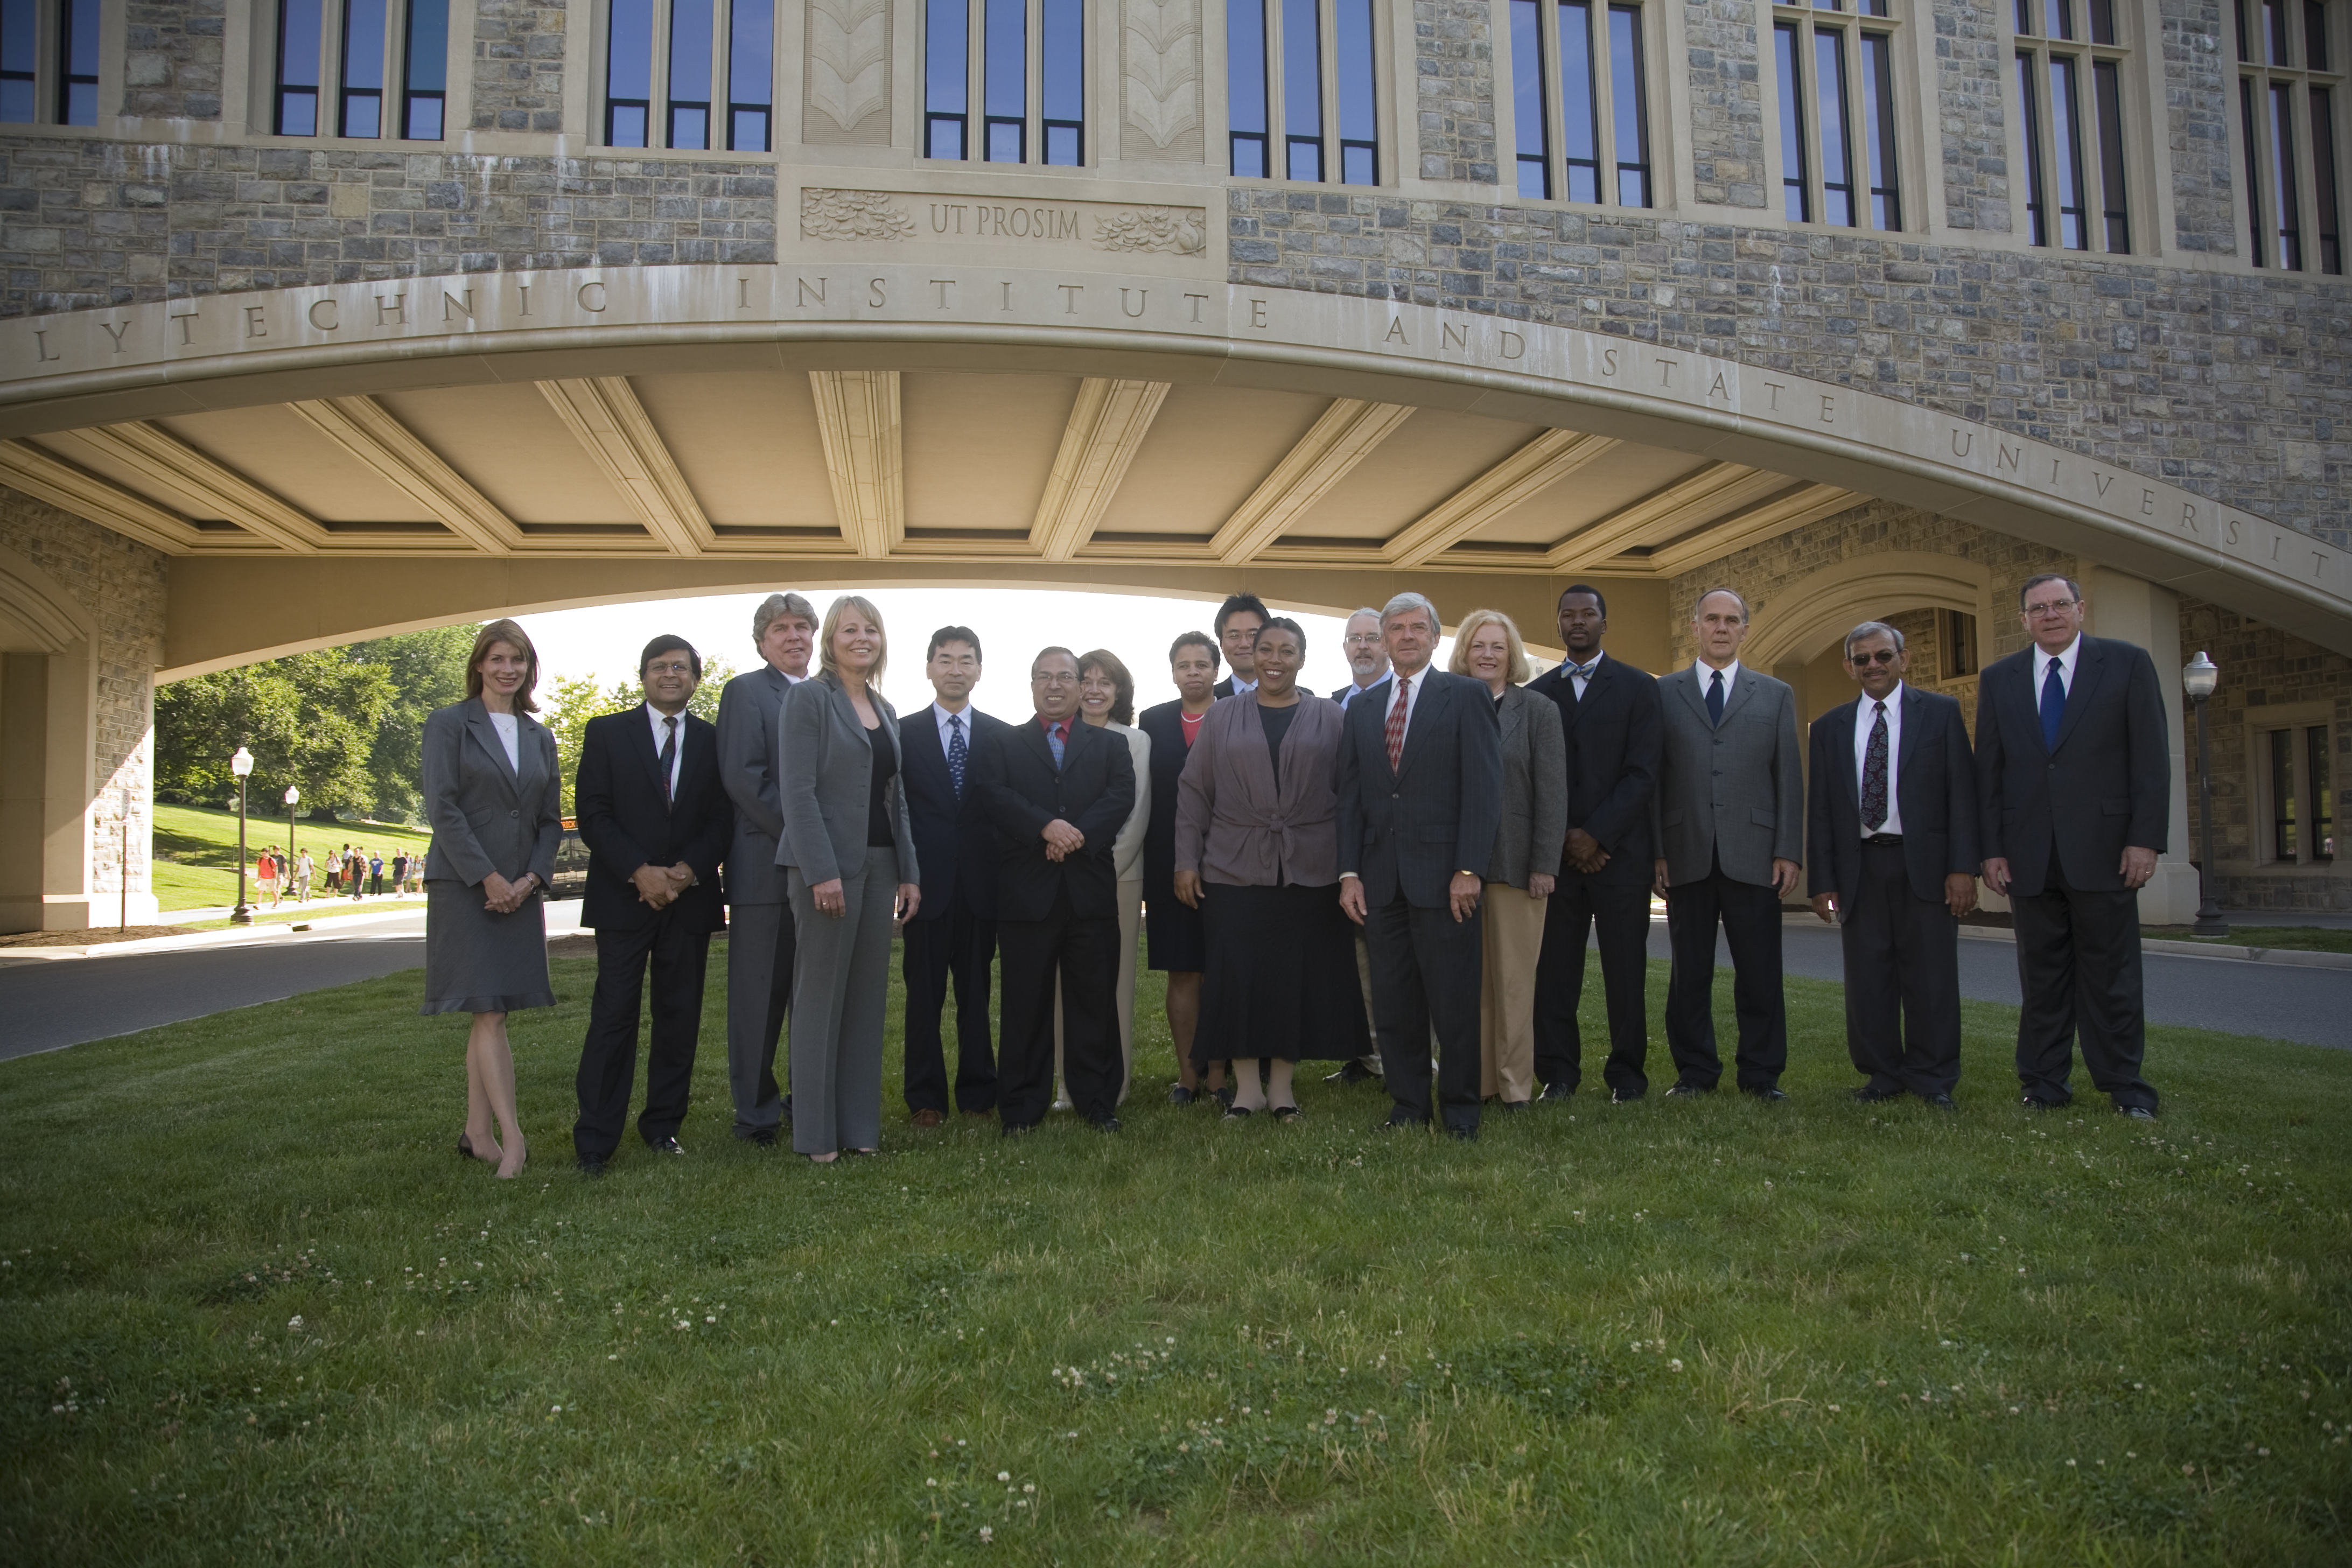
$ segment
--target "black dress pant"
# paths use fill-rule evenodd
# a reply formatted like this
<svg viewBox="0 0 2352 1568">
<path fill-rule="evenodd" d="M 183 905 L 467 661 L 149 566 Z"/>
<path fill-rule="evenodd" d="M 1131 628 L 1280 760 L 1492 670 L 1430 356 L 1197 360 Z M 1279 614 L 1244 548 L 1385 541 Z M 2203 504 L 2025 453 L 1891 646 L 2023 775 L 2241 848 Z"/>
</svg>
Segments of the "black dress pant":
<svg viewBox="0 0 2352 1568">
<path fill-rule="evenodd" d="M 969 1113 L 986 1113 L 996 1106 L 998 1084 L 990 1009 L 992 970 L 997 945 L 996 922 L 975 915 L 960 898 L 939 918 L 915 921 L 904 927 L 905 1040 L 904 1097 L 910 1112 L 929 1109 L 944 1114 L 950 1109 L 940 1019 L 952 982 L 959 1059 L 954 1086 L 955 1108 Z"/>
<path fill-rule="evenodd" d="M 1124 1073 L 1115 1008 L 1120 927 L 1116 914 L 1087 919 L 1076 914 L 1066 889 L 1062 888 L 1047 918 L 1035 921 L 999 920 L 997 931 L 1003 991 L 997 1109 L 1002 1124 L 1009 1131 L 1034 1126 L 1043 1120 L 1052 1102 L 1055 1054 L 1055 999 L 1057 970 L 1064 1022 L 1064 1080 L 1076 1110 L 1088 1121 L 1096 1123 L 1113 1116 Z"/>
<path fill-rule="evenodd" d="M 1735 966 L 1735 1011 L 1738 1023 L 1737 1082 L 1743 1090 L 1774 1088 L 1786 1067 L 1787 1040 L 1782 955 L 1782 910 L 1776 888 L 1735 880 L 1724 875 L 1718 861 L 1705 879 L 1669 887 L 1667 897 L 1672 966 L 1665 1021 L 1667 1042 L 1682 1086 L 1713 1090 L 1721 1074 L 1712 1008 L 1717 930 L 1720 924 Z"/>
<path fill-rule="evenodd" d="M 646 1100 L 636 1127 L 648 1144 L 677 1134 L 686 1116 L 702 1008 L 709 932 L 688 928 L 672 906 L 641 928 L 596 931 L 598 966 L 577 1080 L 580 1112 L 574 1130 L 575 1151 L 583 1158 L 608 1159 L 617 1148 L 633 1093 L 640 1014 L 648 963 L 652 970 L 651 1030 Z"/>
<path fill-rule="evenodd" d="M 2119 1109 L 2158 1109 L 2158 1091 L 2140 1076 L 2145 1045 L 2142 955 L 2137 890 L 2082 891 L 2066 887 L 2054 845 L 2043 893 L 2012 897 L 2011 910 L 2022 997 L 2017 1047 L 2018 1072 L 2026 1098 L 2061 1105 L 2072 1099 L 2068 1080 L 2075 1039 L 2094 1085 Z"/>
<path fill-rule="evenodd" d="M 1950 1093 L 1959 1078 L 1960 999 L 1958 978 L 1958 923 L 1945 902 L 1917 899 L 1911 886 L 1901 842 L 1864 845 L 1861 851 L 1860 879 L 1841 927 L 1849 1053 L 1857 1070 L 1868 1075 L 1868 1089 L 1887 1092 L 1906 1090 L 1923 1097 Z"/>
<path fill-rule="evenodd" d="M 1430 1047 L 1433 1030 L 1439 1055 L 1435 1089 L 1438 1113 L 1448 1129 L 1475 1132 L 1479 1126 L 1481 1075 L 1481 994 L 1484 956 L 1482 910 L 1456 922 L 1448 905 L 1423 908 L 1399 897 L 1367 909 L 1366 935 L 1372 976 L 1373 1011 L 1385 1081 L 1397 1110 L 1425 1122 L 1433 1116 Z"/>
<path fill-rule="evenodd" d="M 1536 984 L 1534 1008 L 1534 1071 L 1538 1084 L 1575 1089 L 1580 1082 L 1580 1029 L 1578 1016 L 1586 972 L 1588 929 L 1596 926 L 1611 1045 L 1602 1077 L 1612 1090 L 1633 1099 L 1646 1093 L 1646 995 L 1649 887 L 1644 883 L 1611 884 L 1575 871 L 1565 871 L 1549 899 Z"/>
</svg>

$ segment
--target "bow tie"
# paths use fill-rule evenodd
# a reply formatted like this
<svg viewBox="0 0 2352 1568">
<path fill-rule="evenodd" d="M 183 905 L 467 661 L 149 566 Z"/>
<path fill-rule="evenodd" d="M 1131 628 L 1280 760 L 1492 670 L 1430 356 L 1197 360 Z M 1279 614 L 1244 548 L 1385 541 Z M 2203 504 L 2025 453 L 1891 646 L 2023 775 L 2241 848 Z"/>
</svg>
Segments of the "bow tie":
<svg viewBox="0 0 2352 1568">
<path fill-rule="evenodd" d="M 1571 662 L 1565 663 L 1562 668 L 1567 675 L 1575 679 L 1590 680 L 1599 667 L 1600 659 L 1598 657 L 1589 663 L 1580 665 Z"/>
</svg>

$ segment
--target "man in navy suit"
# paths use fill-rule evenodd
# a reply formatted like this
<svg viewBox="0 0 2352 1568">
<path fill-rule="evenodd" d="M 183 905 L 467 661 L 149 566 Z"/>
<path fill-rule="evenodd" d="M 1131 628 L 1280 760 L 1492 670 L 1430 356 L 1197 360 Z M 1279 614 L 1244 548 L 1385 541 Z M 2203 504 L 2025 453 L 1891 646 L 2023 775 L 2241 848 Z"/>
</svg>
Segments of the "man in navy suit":
<svg viewBox="0 0 2352 1568">
<path fill-rule="evenodd" d="M 977 768 L 983 805 L 1001 836 L 997 902 L 1003 994 L 997 1113 L 1006 1134 L 1024 1132 L 1043 1120 L 1052 1100 L 1056 973 L 1064 1020 L 1064 1078 L 1076 1110 L 1101 1131 L 1120 1130 L 1114 1111 L 1125 1072 L 1114 1005 L 1120 939 L 1113 845 L 1135 802 L 1137 786 L 1131 755 L 1123 734 L 1078 719 L 1079 666 L 1072 650 L 1055 646 L 1033 660 L 1030 686 L 1035 716 L 983 751 Z"/>
<path fill-rule="evenodd" d="M 1984 883 L 2011 900 L 2022 997 L 2017 1067 L 2026 1106 L 2054 1109 L 2072 1100 L 2068 1081 L 2075 1037 L 2094 1083 L 2122 1114 L 2153 1120 L 2159 1105 L 2157 1090 L 2141 1077 L 2145 1023 L 2137 895 L 2167 847 L 2170 778 L 2166 707 L 2155 668 L 2146 650 L 2127 643 L 2082 635 L 2086 608 L 2078 584 L 2061 575 L 2031 577 L 2021 593 L 2021 621 L 2034 646 L 1988 666 L 1979 680 L 1976 755 Z"/>
<path fill-rule="evenodd" d="M 709 937 L 724 921 L 719 867 L 733 835 L 733 811 L 720 776 L 716 727 L 685 710 L 701 678 L 698 654 L 680 637 L 653 638 L 641 655 L 642 705 L 588 721 L 576 775 L 575 805 L 579 832 L 591 855 L 580 924 L 595 931 L 598 968 L 577 1078 L 580 1114 L 574 1129 L 575 1151 L 583 1172 L 598 1175 L 617 1149 L 633 1089 L 640 1013 L 648 963 L 652 970 L 652 1031 L 646 1105 L 636 1126 L 646 1143 L 659 1153 L 683 1153 L 676 1136 L 685 1118 L 700 1023 Z"/>
<path fill-rule="evenodd" d="M 1255 642 L 1257 632 L 1270 617 L 1265 605 L 1255 595 L 1242 593 L 1230 595 L 1223 602 L 1212 624 L 1230 674 L 1213 687 L 1213 695 L 1220 699 L 1254 690 L 1257 683 L 1255 671 Z"/>
<path fill-rule="evenodd" d="M 1611 1043 L 1603 1075 L 1614 1103 L 1646 1096 L 1646 963 L 1653 857 L 1650 808 L 1661 765 L 1663 723 L 1656 680 L 1642 669 L 1603 651 L 1608 610 L 1601 590 L 1580 583 L 1562 591 L 1555 615 L 1568 659 L 1527 687 L 1559 706 L 1568 756 L 1570 828 L 1554 890 L 1549 898 L 1534 994 L 1535 1071 L 1546 1100 L 1573 1097 L 1580 1081 L 1581 1039 L 1578 1016 L 1585 973 L 1588 929 L 1596 927 Z"/>
<path fill-rule="evenodd" d="M 971 628 L 950 625 L 931 635 L 925 671 L 936 692 L 935 703 L 900 720 L 904 789 L 922 883 L 919 916 L 904 927 L 903 973 L 906 990 L 904 1096 L 917 1127 L 940 1126 L 950 1107 L 940 1019 L 950 979 L 954 988 L 959 1058 L 954 1089 L 955 1106 L 967 1115 L 986 1116 L 996 1108 L 997 1080 L 990 1013 L 992 973 L 996 950 L 996 885 L 1000 844 L 978 789 L 978 761 L 984 748 L 1001 743 L 1008 727 L 971 707 L 969 695 L 982 675 L 980 639 Z"/>
<path fill-rule="evenodd" d="M 1501 741 L 1494 702 L 1482 682 L 1429 668 L 1440 634 L 1437 611 L 1426 597 L 1407 592 L 1391 600 L 1381 615 L 1391 674 L 1347 706 L 1335 777 L 1341 907 L 1365 931 L 1372 971 L 1374 1014 L 1386 1084 L 1395 1106 L 1385 1126 L 1427 1125 L 1432 1118 L 1430 1039 L 1433 1024 L 1440 1054 L 1436 1107 L 1452 1136 L 1475 1138 L 1480 1114 L 1482 931 L 1478 905 L 1502 811 Z"/>
<path fill-rule="evenodd" d="M 1937 1110 L 1951 1110 L 1959 1070 L 1960 1026 L 1957 921 L 1976 904 L 1977 800 L 1969 738 L 1958 701 L 1909 686 L 1903 633 L 1874 620 L 1846 634 L 1844 662 L 1862 696 L 1814 720 L 1811 731 L 1808 807 L 1808 892 L 1817 915 L 1841 924 L 1849 1056 L 1868 1079 L 1853 1095 L 1874 1103 L 1913 1093 Z"/>
</svg>

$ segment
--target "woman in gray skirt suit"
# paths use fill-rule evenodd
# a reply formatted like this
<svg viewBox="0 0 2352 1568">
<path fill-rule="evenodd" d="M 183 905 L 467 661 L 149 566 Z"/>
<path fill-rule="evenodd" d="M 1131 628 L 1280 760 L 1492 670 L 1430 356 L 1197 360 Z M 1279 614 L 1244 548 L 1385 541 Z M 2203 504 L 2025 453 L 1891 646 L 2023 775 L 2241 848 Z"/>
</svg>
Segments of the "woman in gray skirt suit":
<svg viewBox="0 0 2352 1568">
<path fill-rule="evenodd" d="M 775 863 L 787 869 L 787 892 L 797 931 L 790 1041 L 793 1147 L 817 1163 L 831 1163 L 842 1151 L 870 1154 L 878 1151 L 884 1028 L 893 929 L 914 916 L 919 903 L 918 870 L 902 787 L 898 715 L 877 688 L 887 664 L 887 643 L 879 612 L 864 597 L 845 595 L 831 605 L 818 637 L 819 676 L 791 687 L 781 708 L 778 775 L 783 824 Z"/>
<path fill-rule="evenodd" d="M 457 1152 L 493 1163 L 500 1178 L 518 1176 L 528 1156 L 517 1114 L 515 1076 L 505 1021 L 510 1010 L 552 1005 L 542 904 L 562 834 L 560 770 L 552 735 L 530 717 L 538 667 L 530 639 L 514 621 L 501 618 L 481 628 L 468 660 L 467 699 L 429 714 L 423 733 L 424 795 L 433 836 L 424 876 L 428 902 L 425 1014 L 460 1011 L 474 1015 L 467 1049 L 467 1113 Z"/>
</svg>

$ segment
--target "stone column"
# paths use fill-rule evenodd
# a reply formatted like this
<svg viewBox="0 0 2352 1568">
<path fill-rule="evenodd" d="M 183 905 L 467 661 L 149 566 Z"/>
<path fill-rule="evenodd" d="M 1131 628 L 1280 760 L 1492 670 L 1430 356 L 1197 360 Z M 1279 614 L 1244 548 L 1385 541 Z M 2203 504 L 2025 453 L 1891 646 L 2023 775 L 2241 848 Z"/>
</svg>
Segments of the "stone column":
<svg viewBox="0 0 2352 1568">
<path fill-rule="evenodd" d="M 2198 870 L 2189 861 L 2189 813 L 2193 779 L 2185 763 L 2190 739 L 2184 721 L 2178 596 L 2173 591 L 2140 578 L 2085 562 L 2078 574 L 2087 605 L 2086 629 L 2091 635 L 2135 643 L 2147 651 L 2157 668 L 2168 720 L 2170 781 L 2168 843 L 2154 877 L 2139 896 L 2144 925 L 2185 925 L 2193 921 L 2200 899 Z"/>
</svg>

